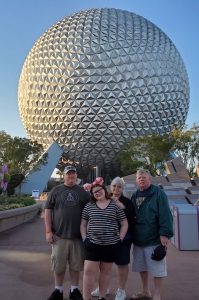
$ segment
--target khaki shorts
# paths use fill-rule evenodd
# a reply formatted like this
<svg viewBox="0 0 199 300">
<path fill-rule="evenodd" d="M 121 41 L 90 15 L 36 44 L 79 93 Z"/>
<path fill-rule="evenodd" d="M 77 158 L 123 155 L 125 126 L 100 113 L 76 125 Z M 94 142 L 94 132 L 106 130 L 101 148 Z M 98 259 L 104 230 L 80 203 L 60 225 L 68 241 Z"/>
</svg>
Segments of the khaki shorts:
<svg viewBox="0 0 199 300">
<path fill-rule="evenodd" d="M 74 271 L 79 271 L 83 270 L 83 265 L 85 256 L 85 252 L 83 242 L 80 240 L 65 239 L 57 238 L 56 242 L 52 245 L 52 249 L 51 262 L 52 270 L 57 274 L 65 273 L 67 266 L 69 266 L 69 270 Z"/>
</svg>

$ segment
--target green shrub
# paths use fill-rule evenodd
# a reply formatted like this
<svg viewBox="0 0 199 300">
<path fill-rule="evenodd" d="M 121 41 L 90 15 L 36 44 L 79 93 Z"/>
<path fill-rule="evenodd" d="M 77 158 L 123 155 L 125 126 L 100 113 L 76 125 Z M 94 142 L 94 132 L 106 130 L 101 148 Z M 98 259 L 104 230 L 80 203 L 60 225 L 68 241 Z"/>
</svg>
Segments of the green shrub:
<svg viewBox="0 0 199 300">
<path fill-rule="evenodd" d="M 1 195 L 0 198 L 0 211 L 5 210 L 13 209 L 23 207 L 32 205 L 36 203 L 36 202 L 32 197 L 26 196 L 28 197 L 22 196 L 13 196 L 9 197 L 4 195 Z"/>
</svg>

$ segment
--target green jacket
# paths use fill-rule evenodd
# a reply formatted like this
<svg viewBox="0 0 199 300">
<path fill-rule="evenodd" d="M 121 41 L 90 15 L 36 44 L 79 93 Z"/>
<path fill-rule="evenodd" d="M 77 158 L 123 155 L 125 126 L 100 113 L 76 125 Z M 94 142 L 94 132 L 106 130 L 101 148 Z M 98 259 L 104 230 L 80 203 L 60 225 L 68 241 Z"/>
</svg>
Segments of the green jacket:
<svg viewBox="0 0 199 300">
<path fill-rule="evenodd" d="M 167 196 L 158 186 L 151 185 L 151 189 L 148 195 L 140 205 L 138 208 L 136 201 L 138 190 L 133 194 L 131 199 L 133 203 L 136 212 L 135 223 L 133 231 L 133 243 L 138 246 L 148 246 L 155 245 L 160 243 L 160 235 L 170 238 L 173 236 L 173 221 L 171 212 L 169 206 Z"/>
</svg>

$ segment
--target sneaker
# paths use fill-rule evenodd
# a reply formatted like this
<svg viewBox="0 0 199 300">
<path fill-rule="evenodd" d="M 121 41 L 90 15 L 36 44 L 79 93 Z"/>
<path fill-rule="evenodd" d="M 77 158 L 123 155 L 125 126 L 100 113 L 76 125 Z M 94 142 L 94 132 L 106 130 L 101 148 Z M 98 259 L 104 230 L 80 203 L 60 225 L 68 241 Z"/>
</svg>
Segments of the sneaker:
<svg viewBox="0 0 199 300">
<path fill-rule="evenodd" d="M 70 291 L 69 299 L 76 300 L 83 300 L 82 294 L 81 293 L 78 288 L 75 288 L 72 292 Z"/>
<path fill-rule="evenodd" d="M 91 296 L 95 297 L 99 297 L 99 287 L 96 288 L 96 289 L 91 292 Z M 106 294 L 106 295 L 110 294 L 110 290 L 108 288 Z"/>
<path fill-rule="evenodd" d="M 115 300 L 125 300 L 126 298 L 126 294 L 125 290 L 118 288 L 118 291 L 117 289 Z"/>
<path fill-rule="evenodd" d="M 61 292 L 57 289 L 56 288 L 47 300 L 63 300 L 63 292 Z"/>
</svg>

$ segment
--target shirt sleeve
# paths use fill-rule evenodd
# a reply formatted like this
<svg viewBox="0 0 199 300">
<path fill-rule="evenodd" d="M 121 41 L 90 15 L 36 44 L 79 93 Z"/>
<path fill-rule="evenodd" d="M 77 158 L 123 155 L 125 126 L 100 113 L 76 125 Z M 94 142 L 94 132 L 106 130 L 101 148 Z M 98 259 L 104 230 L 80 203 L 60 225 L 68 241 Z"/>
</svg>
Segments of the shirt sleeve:
<svg viewBox="0 0 199 300">
<path fill-rule="evenodd" d="M 116 206 L 117 208 L 117 217 L 119 221 L 123 221 L 123 220 L 127 219 L 126 214 L 125 216 L 124 210 Z"/>
<path fill-rule="evenodd" d="M 55 205 L 55 193 L 54 189 L 52 189 L 48 196 L 45 206 L 45 209 L 53 209 Z"/>
</svg>

